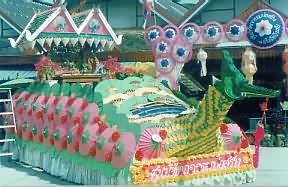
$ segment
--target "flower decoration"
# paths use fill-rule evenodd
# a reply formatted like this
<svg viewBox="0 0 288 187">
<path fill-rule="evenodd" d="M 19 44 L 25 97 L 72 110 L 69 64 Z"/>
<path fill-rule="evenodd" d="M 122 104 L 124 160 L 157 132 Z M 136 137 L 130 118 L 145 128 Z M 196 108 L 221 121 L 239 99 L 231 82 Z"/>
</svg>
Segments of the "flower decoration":
<svg viewBox="0 0 288 187">
<path fill-rule="evenodd" d="M 36 70 L 37 70 L 37 78 L 41 80 L 48 80 L 52 79 L 52 77 L 58 72 L 56 71 L 61 71 L 61 67 L 58 65 L 49 60 L 46 56 L 43 56 L 40 61 L 40 62 L 34 65 Z"/>
<path fill-rule="evenodd" d="M 182 35 L 186 40 L 186 41 L 190 43 L 194 43 L 199 39 L 200 35 L 200 30 L 199 26 L 193 23 L 189 23 L 185 25 L 184 25 L 181 31 Z"/>
<path fill-rule="evenodd" d="M 203 36 L 204 40 L 205 40 L 210 43 L 216 43 L 222 38 L 223 30 L 222 26 L 219 23 L 215 22 L 208 22 L 204 27 L 204 34 Z"/>
<path fill-rule="evenodd" d="M 240 128 L 237 124 L 221 124 L 220 127 L 220 129 L 222 137 L 224 140 L 225 149 L 231 151 L 237 151 L 241 148 L 248 147 L 249 142 L 245 142 L 247 141 L 247 139 L 243 134 Z"/>
<path fill-rule="evenodd" d="M 156 41 L 157 39 L 163 35 L 163 29 L 161 27 L 157 26 L 152 26 L 148 28 L 145 33 L 144 38 L 146 42 L 150 45 Z"/>
<path fill-rule="evenodd" d="M 261 20 L 260 22 L 256 23 L 256 25 L 255 32 L 259 34 L 260 37 L 262 37 L 266 35 L 271 35 L 273 26 L 269 21 L 270 20 Z"/>
<path fill-rule="evenodd" d="M 235 20 L 230 21 L 225 28 L 226 29 L 225 32 L 227 39 L 233 42 L 237 42 L 243 39 L 246 35 L 246 28 L 244 22 L 240 20 L 235 19 Z"/>
<path fill-rule="evenodd" d="M 190 47 L 184 43 L 182 42 L 180 42 L 175 45 L 174 46 L 172 50 L 172 56 L 174 60 L 180 63 L 184 63 L 188 62 L 192 55 L 192 51 Z"/>
<path fill-rule="evenodd" d="M 162 58 L 156 58 L 156 67 L 159 72 L 163 73 L 167 73 L 171 71 L 172 71 L 172 70 L 175 66 L 175 64 L 172 59 L 168 58 L 164 58 L 166 57 Z"/>
<path fill-rule="evenodd" d="M 89 31 L 94 33 L 100 29 L 100 23 L 97 19 L 93 18 L 95 19 L 90 20 L 89 25 Z"/>
<path fill-rule="evenodd" d="M 165 38 L 169 39 L 171 41 L 176 39 L 179 33 L 179 31 L 178 27 L 177 27 L 173 25 L 169 25 L 165 26 L 163 30 L 164 30 L 164 32 Z"/>
<path fill-rule="evenodd" d="M 162 38 L 160 38 L 156 41 L 155 42 L 153 46 L 152 47 L 153 51 L 156 57 L 157 56 L 165 56 L 163 55 L 167 56 L 171 51 L 171 42 L 168 42 L 170 41 L 166 39 L 161 37 Z"/>
</svg>

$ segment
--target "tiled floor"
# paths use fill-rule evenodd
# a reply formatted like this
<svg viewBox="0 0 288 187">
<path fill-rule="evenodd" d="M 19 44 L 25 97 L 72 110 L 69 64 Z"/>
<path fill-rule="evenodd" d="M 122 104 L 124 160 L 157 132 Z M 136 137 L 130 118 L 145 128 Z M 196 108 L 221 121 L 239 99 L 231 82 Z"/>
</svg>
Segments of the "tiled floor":
<svg viewBox="0 0 288 187">
<path fill-rule="evenodd" d="M 267 185 L 271 186 L 276 185 L 283 185 L 288 186 L 288 163 L 287 159 L 288 153 L 288 148 L 261 148 L 260 166 L 257 170 L 257 180 L 255 183 L 242 185 L 240 186 L 248 186 Z M 71 185 L 71 183 L 61 180 L 46 173 L 42 171 L 37 170 L 37 168 L 33 168 L 26 166 L 21 165 L 13 162 L 9 162 L 2 160 L 0 167 L 0 186 L 16 185 L 17 186 L 40 186 L 63 185 Z"/>
</svg>

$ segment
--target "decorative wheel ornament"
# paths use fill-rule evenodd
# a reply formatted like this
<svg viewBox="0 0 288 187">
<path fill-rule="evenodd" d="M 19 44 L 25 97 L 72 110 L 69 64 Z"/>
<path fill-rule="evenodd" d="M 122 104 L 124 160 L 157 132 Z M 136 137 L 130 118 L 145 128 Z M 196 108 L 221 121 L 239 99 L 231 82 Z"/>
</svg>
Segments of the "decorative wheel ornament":
<svg viewBox="0 0 288 187">
<path fill-rule="evenodd" d="M 156 58 L 156 67 L 157 71 L 158 71 L 165 74 L 166 73 L 167 73 L 171 72 L 174 67 L 175 67 L 175 63 L 174 62 L 171 58 L 167 57 L 162 57 L 160 58 Z"/>
<path fill-rule="evenodd" d="M 88 27 L 89 27 L 89 31 L 93 33 L 97 32 L 100 28 L 100 23 L 97 19 L 94 19 L 90 20 Z"/>
<path fill-rule="evenodd" d="M 169 88 L 174 88 L 175 86 L 176 85 L 172 83 L 174 82 L 172 82 L 170 77 L 166 76 L 165 76 L 161 74 L 157 79 L 157 80 L 165 86 Z"/>
<path fill-rule="evenodd" d="M 285 28 L 285 24 L 282 18 L 277 12 L 267 9 L 264 9 L 257 11 L 250 16 L 247 20 L 246 24 L 247 30 L 247 38 L 250 43 L 255 47 L 261 49 L 267 49 L 272 47 L 276 45 L 281 39 L 283 35 Z"/>
<path fill-rule="evenodd" d="M 62 16 L 57 16 L 54 21 L 55 30 L 59 32 L 65 31 L 64 30 L 66 25 L 66 21 L 64 17 Z"/>
<path fill-rule="evenodd" d="M 247 31 L 245 24 L 243 21 L 236 19 L 234 20 L 232 20 L 226 25 L 225 30 L 225 34 L 228 40 L 233 42 L 237 42 L 243 40 L 246 35 Z"/>
<path fill-rule="evenodd" d="M 154 127 L 153 128 L 149 128 L 144 130 L 140 137 L 140 138 L 137 150 L 141 150 L 142 153 L 144 158 L 147 159 L 159 158 L 162 154 L 162 152 L 164 148 L 164 139 L 166 138 L 166 134 L 164 138 L 162 131 L 158 128 Z"/>
<path fill-rule="evenodd" d="M 189 61 L 192 56 L 192 50 L 191 48 L 187 43 L 183 42 L 178 42 L 173 46 L 172 51 L 172 56 L 174 60 L 180 63 L 185 63 Z"/>
<path fill-rule="evenodd" d="M 154 42 L 160 37 L 162 36 L 164 32 L 162 28 L 158 26 L 152 26 L 148 28 L 145 32 L 144 38 L 147 44 L 148 43 L 150 45 Z"/>
<path fill-rule="evenodd" d="M 217 22 L 209 22 L 204 25 L 203 38 L 205 41 L 211 44 L 214 44 L 218 42 L 222 39 L 223 35 L 223 29 L 222 25 Z"/>
<path fill-rule="evenodd" d="M 171 40 L 175 40 L 177 37 L 179 33 L 179 31 L 178 27 L 177 27 L 173 25 L 169 25 L 165 26 L 163 30 L 164 30 L 164 35 L 167 39 Z"/>
<path fill-rule="evenodd" d="M 182 38 L 183 36 L 185 40 L 190 43 L 194 43 L 198 41 L 200 37 L 201 33 L 200 27 L 197 25 L 193 23 L 189 23 L 187 24 L 186 24 L 182 27 L 181 32 Z"/>
<path fill-rule="evenodd" d="M 172 45 L 170 41 L 167 39 L 163 37 L 158 38 L 153 44 L 152 49 L 152 50 L 155 56 L 166 56 L 170 54 L 171 53 L 171 49 Z"/>
</svg>

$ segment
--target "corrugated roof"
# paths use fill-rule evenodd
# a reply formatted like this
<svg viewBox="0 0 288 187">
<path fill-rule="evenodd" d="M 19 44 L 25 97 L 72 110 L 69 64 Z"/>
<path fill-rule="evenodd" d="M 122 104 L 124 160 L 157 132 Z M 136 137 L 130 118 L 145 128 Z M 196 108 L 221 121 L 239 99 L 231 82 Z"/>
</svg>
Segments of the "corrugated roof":
<svg viewBox="0 0 288 187">
<path fill-rule="evenodd" d="M 24 78 L 22 79 L 30 78 L 35 79 L 37 75 L 37 71 L 33 68 L 24 68 L 21 66 L 12 66 L 8 67 L 0 67 L 0 80 L 12 80 L 18 78 Z"/>
<path fill-rule="evenodd" d="M 1 16 L 5 19 L 17 29 L 21 32 L 25 27 L 37 11 L 42 11 L 50 7 L 36 3 L 30 2 L 28 2 L 24 0 L 1 0 L 0 7 L 0 16 Z"/>
</svg>

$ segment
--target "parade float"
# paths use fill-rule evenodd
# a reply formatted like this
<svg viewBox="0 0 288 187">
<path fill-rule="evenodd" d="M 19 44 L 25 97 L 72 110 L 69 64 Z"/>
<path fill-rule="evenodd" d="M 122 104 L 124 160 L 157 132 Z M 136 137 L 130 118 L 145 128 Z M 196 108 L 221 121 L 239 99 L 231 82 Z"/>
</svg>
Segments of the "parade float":
<svg viewBox="0 0 288 187">
<path fill-rule="evenodd" d="M 15 153 L 13 159 L 40 168 L 53 175 L 72 182 L 82 184 L 177 184 L 181 185 L 222 184 L 239 184 L 255 182 L 259 156 L 259 145 L 264 136 L 263 126 L 259 125 L 254 135 L 255 153 L 250 147 L 248 138 L 238 125 L 227 119 L 226 115 L 234 101 L 249 97 L 259 97 L 270 98 L 279 96 L 279 92 L 251 84 L 246 79 L 240 70 L 235 67 L 232 56 L 227 51 L 223 51 L 223 58 L 221 66 L 221 77 L 210 86 L 202 100 L 196 105 L 185 102 L 185 98 L 178 90 L 177 80 L 183 67 L 191 58 L 193 44 L 199 42 L 217 43 L 224 39 L 224 31 L 221 25 L 213 22 L 206 25 L 204 30 L 192 22 L 179 29 L 171 24 L 163 28 L 156 26 L 147 28 L 144 35 L 155 56 L 155 67 L 156 75 L 151 77 L 140 71 L 123 67 L 113 57 L 102 63 L 95 60 L 95 64 L 103 64 L 94 69 L 92 74 L 71 73 L 71 68 L 67 71 L 74 77 L 73 81 L 64 81 L 68 72 L 46 57 L 37 65 L 39 80 L 27 88 L 17 90 L 13 97 L 17 127 L 16 134 L 9 130 L 8 136 L 16 136 L 18 140 L 9 148 Z M 108 50 L 121 43 L 121 37 L 116 36 L 99 9 L 95 9 L 72 17 L 63 6 L 35 14 L 17 41 L 11 39 L 11 44 L 15 47 L 20 45 L 33 47 L 37 46 L 45 51 L 51 50 L 51 46 L 71 46 L 90 47 L 94 46 L 95 50 Z M 244 23 L 233 22 L 233 34 L 237 26 L 239 32 L 246 35 Z M 241 40 L 244 36 L 233 37 L 227 34 L 227 38 Z M 52 77 L 63 77 L 60 81 L 51 81 Z M 205 53 L 198 58 L 205 63 Z M 96 79 L 85 79 L 96 74 Z M 5 118 L 5 124 L 9 124 L 11 120 Z M 80 79 L 83 74 L 85 80 Z M 257 37 L 266 37 L 265 34 Z"/>
</svg>

